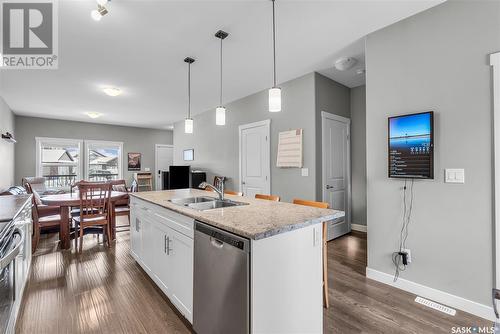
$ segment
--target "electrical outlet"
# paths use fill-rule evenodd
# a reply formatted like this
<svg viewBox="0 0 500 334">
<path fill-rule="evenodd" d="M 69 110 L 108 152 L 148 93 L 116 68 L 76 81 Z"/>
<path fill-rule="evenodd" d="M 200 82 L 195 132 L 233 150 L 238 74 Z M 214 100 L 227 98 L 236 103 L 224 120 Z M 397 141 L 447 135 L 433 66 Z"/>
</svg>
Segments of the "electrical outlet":
<svg viewBox="0 0 500 334">
<path fill-rule="evenodd" d="M 411 250 L 409 249 L 402 249 L 402 252 L 405 252 L 407 255 L 407 262 L 408 264 L 412 262 L 411 254 Z"/>
</svg>

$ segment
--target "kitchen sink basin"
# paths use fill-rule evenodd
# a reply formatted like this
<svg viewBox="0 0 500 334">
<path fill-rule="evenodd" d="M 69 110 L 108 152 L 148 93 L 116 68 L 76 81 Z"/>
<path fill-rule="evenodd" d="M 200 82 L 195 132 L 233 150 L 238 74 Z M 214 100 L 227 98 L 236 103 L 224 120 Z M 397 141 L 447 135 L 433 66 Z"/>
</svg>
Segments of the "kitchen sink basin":
<svg viewBox="0 0 500 334">
<path fill-rule="evenodd" d="M 213 209 L 229 207 L 236 206 L 247 205 L 248 203 L 232 201 L 230 200 L 214 200 L 210 201 L 202 202 L 188 204 L 188 208 L 189 207 L 193 209 L 201 211 Z"/>
<path fill-rule="evenodd" d="M 228 199 L 222 200 L 212 197 L 204 196 L 200 196 L 200 197 L 180 198 L 168 200 L 172 203 L 181 206 L 185 206 L 197 210 L 201 211 L 213 209 L 243 205 L 247 205 L 249 203 L 239 202 L 233 201 Z"/>
<path fill-rule="evenodd" d="M 216 199 L 216 198 L 205 196 L 200 196 L 200 197 L 180 198 L 168 200 L 174 204 L 182 206 L 187 206 L 190 204 L 208 202 L 217 200 Z"/>
</svg>

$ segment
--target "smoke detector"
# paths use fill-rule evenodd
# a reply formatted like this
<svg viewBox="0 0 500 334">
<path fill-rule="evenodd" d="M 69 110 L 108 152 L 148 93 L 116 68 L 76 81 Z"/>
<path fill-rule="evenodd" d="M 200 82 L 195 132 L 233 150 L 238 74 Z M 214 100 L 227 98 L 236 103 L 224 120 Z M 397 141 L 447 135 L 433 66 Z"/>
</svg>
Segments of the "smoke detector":
<svg viewBox="0 0 500 334">
<path fill-rule="evenodd" d="M 340 71 L 344 71 L 347 70 L 351 68 L 357 63 L 357 59 L 356 59 L 352 57 L 344 57 L 337 60 L 334 65 L 336 69 Z"/>
</svg>

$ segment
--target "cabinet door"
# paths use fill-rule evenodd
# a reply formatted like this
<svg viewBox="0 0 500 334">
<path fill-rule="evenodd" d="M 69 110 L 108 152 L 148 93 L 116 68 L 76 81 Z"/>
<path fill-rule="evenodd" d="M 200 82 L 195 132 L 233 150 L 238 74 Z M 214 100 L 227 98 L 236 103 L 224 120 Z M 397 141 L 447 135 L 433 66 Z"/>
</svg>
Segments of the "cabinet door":
<svg viewBox="0 0 500 334">
<path fill-rule="evenodd" d="M 161 224 L 155 223 L 152 228 L 153 232 L 154 263 L 152 269 L 158 283 L 160 287 L 167 296 L 171 296 L 172 278 L 172 272 L 175 271 L 172 265 L 172 259 L 170 255 L 171 249 L 171 242 L 170 229 Z"/>
<path fill-rule="evenodd" d="M 192 323 L 193 293 L 193 239 L 190 238 L 174 230 L 170 229 L 170 251 L 169 251 L 172 261 L 172 268 L 175 269 L 171 271 L 172 279 L 172 289 L 171 300 L 181 313 Z"/>
<path fill-rule="evenodd" d="M 131 252 L 134 257 L 142 261 L 142 253 L 141 248 L 142 250 L 141 239 L 141 220 L 140 216 L 136 210 L 131 210 L 131 215 L 130 219 L 131 223 L 130 234 Z"/>
<path fill-rule="evenodd" d="M 143 217 L 140 222 L 140 237 L 141 241 L 140 241 L 142 248 L 142 261 L 146 268 L 145 269 L 151 272 L 154 264 L 155 258 L 154 242 L 154 238 L 153 223 L 147 217 Z"/>
</svg>

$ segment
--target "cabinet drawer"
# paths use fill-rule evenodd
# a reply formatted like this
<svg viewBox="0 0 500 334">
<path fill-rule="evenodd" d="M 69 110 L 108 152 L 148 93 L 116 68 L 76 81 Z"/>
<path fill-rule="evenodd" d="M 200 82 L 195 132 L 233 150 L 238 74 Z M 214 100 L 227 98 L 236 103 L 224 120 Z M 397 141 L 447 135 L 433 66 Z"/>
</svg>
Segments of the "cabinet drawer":
<svg viewBox="0 0 500 334">
<path fill-rule="evenodd" d="M 172 229 L 189 237 L 189 238 L 193 238 L 194 234 L 194 219 L 177 213 L 173 211 L 148 202 L 136 199 L 131 202 L 131 206 L 147 218 L 155 222 L 161 223 Z"/>
</svg>

